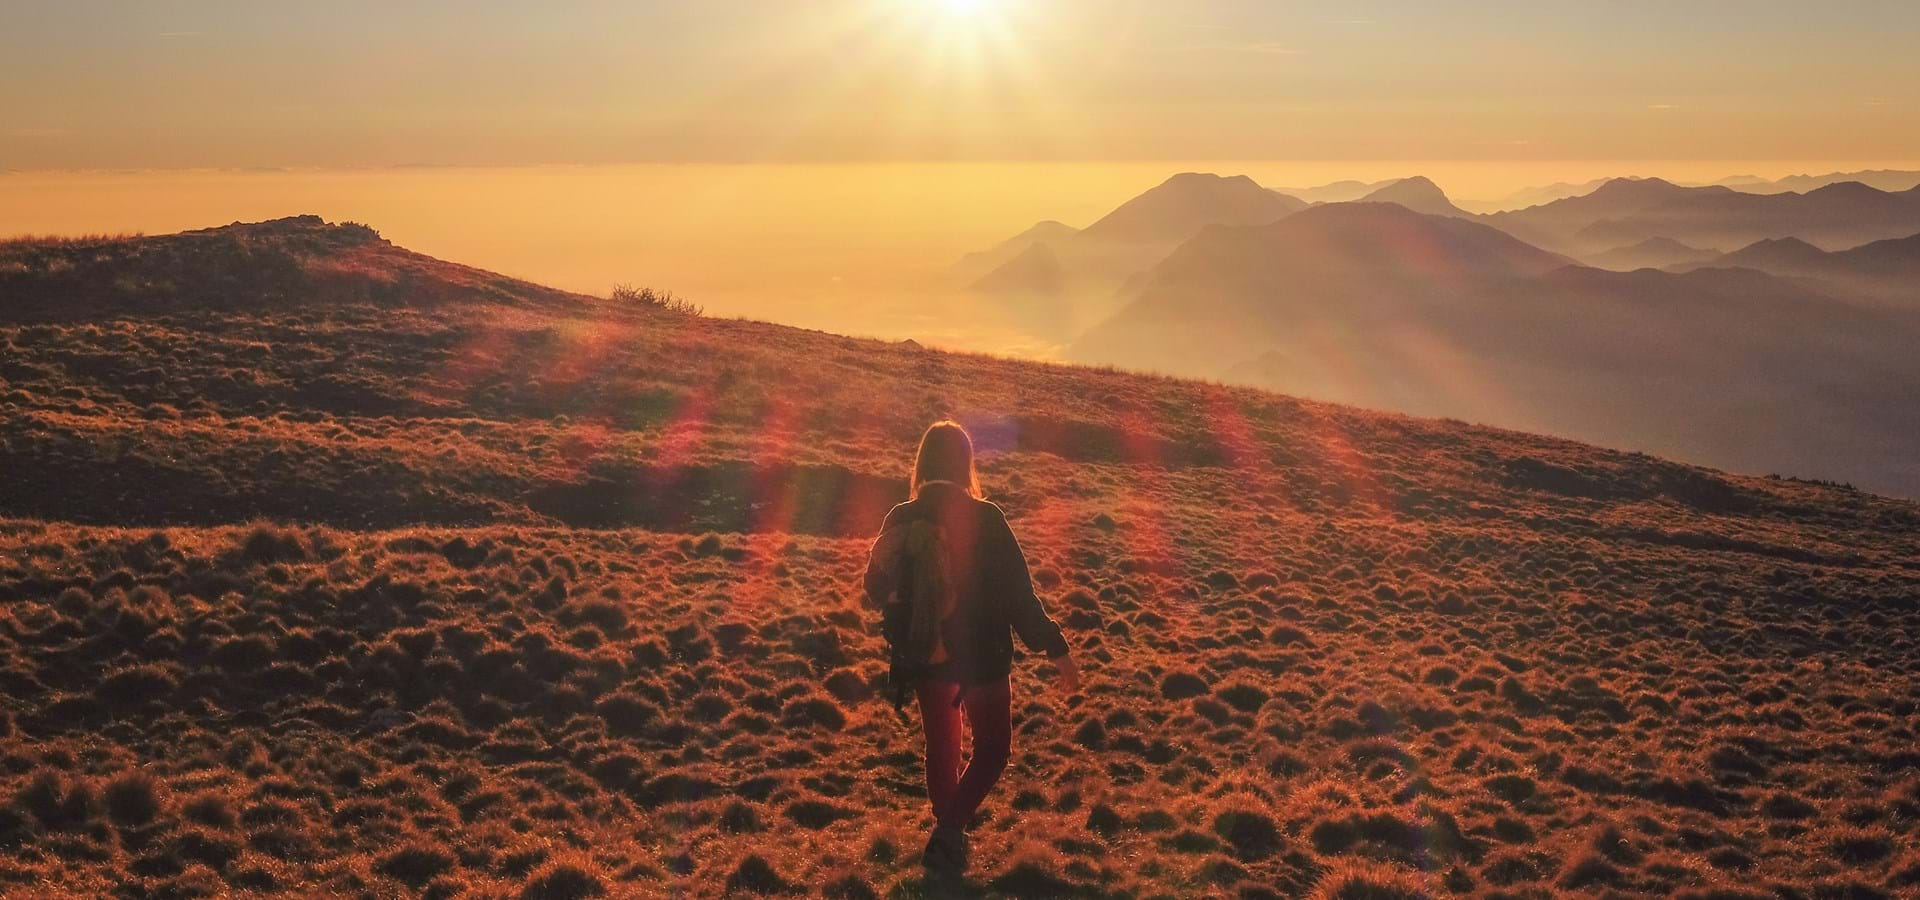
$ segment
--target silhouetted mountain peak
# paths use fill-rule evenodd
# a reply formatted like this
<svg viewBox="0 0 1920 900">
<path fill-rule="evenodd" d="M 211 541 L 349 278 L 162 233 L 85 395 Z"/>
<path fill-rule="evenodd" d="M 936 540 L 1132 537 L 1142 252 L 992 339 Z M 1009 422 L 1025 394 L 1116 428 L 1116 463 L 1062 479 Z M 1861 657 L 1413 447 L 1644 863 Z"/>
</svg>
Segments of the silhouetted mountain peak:
<svg viewBox="0 0 1920 900">
<path fill-rule="evenodd" d="M 1748 267 L 1766 271 L 1792 270 L 1824 261 L 1829 255 L 1826 251 L 1806 241 L 1792 237 L 1759 240 L 1740 249 L 1705 262 L 1706 266 L 1718 268 L 1733 267 Z"/>
<path fill-rule="evenodd" d="M 1434 182 L 1425 176 L 1416 175 L 1401 179 L 1381 189 L 1382 191 L 1399 192 L 1415 192 L 1429 196 L 1446 197 L 1444 191 Z"/>
<path fill-rule="evenodd" d="M 1699 262 L 1716 256 L 1719 251 L 1699 248 L 1662 236 L 1656 236 L 1636 243 L 1583 257 L 1584 261 L 1593 266 L 1616 271 L 1629 271 L 1644 268 L 1665 268 Z"/>
<path fill-rule="evenodd" d="M 1819 196 L 1832 199 L 1839 199 L 1859 197 L 1869 197 L 1888 193 L 1858 181 L 1843 181 L 1822 186 L 1806 192 L 1808 196 Z"/>
<path fill-rule="evenodd" d="M 1434 215 L 1463 216 L 1464 212 L 1454 205 L 1439 186 L 1425 176 L 1413 176 L 1392 183 L 1363 197 L 1361 202 L 1394 203 L 1416 212 Z"/>
<path fill-rule="evenodd" d="M 1647 250 L 1706 252 L 1699 248 L 1695 248 L 1667 237 L 1656 236 L 1645 240 L 1633 246 L 1632 249 Z"/>
<path fill-rule="evenodd" d="M 1785 237 L 1760 240 L 1744 248 L 1740 252 L 1754 251 L 1758 252 L 1783 253 L 1801 253 L 1824 254 L 1824 251 L 1804 240 L 1794 237 Z"/>
<path fill-rule="evenodd" d="M 1191 172 L 1174 175 L 1152 189 L 1132 199 L 1080 233 L 1088 239 L 1108 242 L 1177 244 L 1209 224 L 1254 225 L 1267 223 L 1306 207 L 1304 201 L 1270 191 L 1244 175 L 1231 176 Z"/>
<path fill-rule="evenodd" d="M 1260 187 L 1251 177 L 1244 174 L 1229 176 L 1223 176 L 1213 173 L 1191 172 L 1183 172 L 1171 176 L 1162 183 L 1161 187 L 1178 187 L 1209 186 L 1219 184 L 1229 184 L 1241 186 Z"/>
<path fill-rule="evenodd" d="M 1076 232 L 1077 229 L 1056 220 L 1049 219 L 1038 222 L 1020 236 L 1040 240 L 1051 239 Z"/>
<path fill-rule="evenodd" d="M 1639 197 L 1677 193 L 1685 189 L 1666 180 L 1656 177 L 1637 178 L 1633 177 L 1612 178 L 1602 184 L 1587 196 L 1596 198 Z"/>
</svg>

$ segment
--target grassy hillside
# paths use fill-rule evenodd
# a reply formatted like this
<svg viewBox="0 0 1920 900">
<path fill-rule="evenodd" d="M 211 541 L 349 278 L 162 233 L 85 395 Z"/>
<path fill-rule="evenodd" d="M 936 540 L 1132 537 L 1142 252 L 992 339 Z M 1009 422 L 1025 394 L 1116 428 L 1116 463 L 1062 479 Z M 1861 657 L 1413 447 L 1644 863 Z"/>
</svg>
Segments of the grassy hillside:
<svg viewBox="0 0 1920 900">
<path fill-rule="evenodd" d="M 1251 390 L 938 352 L 566 295 L 406 253 L 363 230 L 295 220 L 188 236 L 0 246 L 0 884 L 0 892 L 196 896 L 226 891 L 389 896 L 924 895 L 918 731 L 877 698 L 883 650 L 856 598 L 867 538 L 903 489 L 910 444 L 929 419 L 952 414 L 975 427 L 988 493 L 1009 511 L 1044 597 L 1089 670 L 1080 697 L 1042 693 L 1035 661 L 1018 665 L 1014 762 L 976 830 L 972 891 L 1014 896 L 1382 896 L 1654 892 L 1726 897 L 1898 895 L 1919 886 L 1920 509 L 1835 486 L 1745 478 L 1523 434 L 1313 404 Z"/>
</svg>

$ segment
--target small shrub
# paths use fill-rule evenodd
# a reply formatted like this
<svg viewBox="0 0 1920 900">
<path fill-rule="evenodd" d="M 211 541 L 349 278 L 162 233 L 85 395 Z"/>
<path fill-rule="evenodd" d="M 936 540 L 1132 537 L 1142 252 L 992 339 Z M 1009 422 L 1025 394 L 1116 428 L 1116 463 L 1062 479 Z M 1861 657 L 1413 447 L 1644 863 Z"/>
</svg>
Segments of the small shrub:
<svg viewBox="0 0 1920 900">
<path fill-rule="evenodd" d="M 159 813 L 162 807 L 162 787 L 158 780 L 146 772 L 137 770 L 122 774 L 109 781 L 103 792 L 107 814 L 117 825 L 137 827 L 151 822 Z"/>
<path fill-rule="evenodd" d="M 1393 866 L 1355 862 L 1346 862 L 1326 872 L 1315 885 L 1309 896 L 1317 900 L 1427 900 L 1434 895 L 1415 872 Z"/>
<path fill-rule="evenodd" d="M 734 801 L 723 810 L 717 823 L 723 832 L 735 834 L 760 832 L 765 828 L 755 807 L 744 802 Z"/>
<path fill-rule="evenodd" d="M 1886 858 L 1894 853 L 1895 845 L 1891 836 L 1883 831 L 1848 828 L 1837 831 L 1827 844 L 1834 858 L 1853 864 L 1873 863 Z"/>
<path fill-rule="evenodd" d="M 1083 722 L 1072 735 L 1072 739 L 1075 744 L 1094 750 L 1100 750 L 1106 746 L 1107 738 L 1105 727 L 1100 720 L 1090 718 Z"/>
<path fill-rule="evenodd" d="M 418 888 L 454 867 L 458 863 L 453 855 L 440 847 L 424 844 L 413 844 L 394 851 L 380 858 L 373 867 L 376 872 Z"/>
<path fill-rule="evenodd" d="M 993 890 L 1012 897 L 1058 897 L 1073 896 L 1080 893 L 1079 886 L 1056 875 L 1041 861 L 1033 859 L 1024 859 L 990 881 L 989 885 Z"/>
<path fill-rule="evenodd" d="M 850 669 L 842 669 L 835 672 L 826 679 L 825 686 L 831 694 L 842 702 L 856 703 L 872 698 L 874 690 L 858 672 Z"/>
<path fill-rule="evenodd" d="M 104 677 L 94 689 L 94 697 L 111 708 L 125 708 L 140 705 L 150 700 L 163 699 L 178 688 L 178 681 L 166 667 L 154 663 L 116 670 Z"/>
<path fill-rule="evenodd" d="M 726 879 L 724 887 L 728 894 L 743 893 L 766 895 L 775 894 L 801 894 L 803 887 L 786 879 L 768 862 L 758 854 L 749 854 L 740 861 Z"/>
<path fill-rule="evenodd" d="M 821 727 L 831 731 L 840 731 L 846 727 L 847 721 L 845 714 L 833 701 L 819 697 L 805 697 L 792 700 L 783 708 L 782 717 L 788 725 L 804 727 L 811 725 Z"/>
<path fill-rule="evenodd" d="M 856 874 L 848 874 L 828 883 L 823 889 L 824 896 L 836 900 L 879 900 L 880 895 L 864 880 Z"/>
<path fill-rule="evenodd" d="M 1196 855 L 1211 853 L 1218 849 L 1220 845 L 1218 841 L 1208 834 L 1192 829 L 1183 830 L 1161 841 L 1161 845 L 1178 853 Z"/>
<path fill-rule="evenodd" d="M 1269 699 L 1269 693 L 1258 686 L 1244 683 L 1237 683 L 1222 688 L 1215 693 L 1219 698 L 1235 709 L 1250 714 L 1258 711 Z"/>
<path fill-rule="evenodd" d="M 1507 774 L 1493 777 L 1486 780 L 1484 785 L 1490 793 L 1510 803 L 1518 805 L 1535 795 L 1537 787 L 1533 780 L 1524 776 Z"/>
<path fill-rule="evenodd" d="M 822 801 L 809 799 L 796 801 L 788 805 L 783 811 L 783 815 L 802 827 L 815 830 L 827 827 L 835 822 L 855 817 L 857 814 L 852 810 Z"/>
<path fill-rule="evenodd" d="M 519 900 L 579 900 L 607 895 L 608 890 L 598 868 L 589 858 L 579 855 L 571 855 L 549 862 L 532 875 L 518 894 Z"/>
<path fill-rule="evenodd" d="M 28 784 L 16 794 L 15 805 L 26 812 L 48 829 L 56 831 L 76 830 L 93 820 L 99 806 L 99 799 L 91 784 L 81 779 L 69 779 L 57 772 L 43 769 L 35 774 Z"/>
<path fill-rule="evenodd" d="M 659 707 L 634 693 L 623 691 L 603 697 L 595 706 L 595 712 L 606 722 L 609 733 L 627 737 L 643 735 L 647 728 L 662 716 Z"/>
<path fill-rule="evenodd" d="M 225 795 L 213 793 L 204 793 L 189 799 L 181 808 L 182 815 L 190 821 L 218 829 L 231 829 L 238 823 L 238 814 L 231 799 Z"/>
<path fill-rule="evenodd" d="M 655 309 L 678 315 L 699 316 L 705 311 L 699 305 L 676 295 L 670 291 L 620 284 L 611 291 L 610 299 L 618 303 Z"/>
<path fill-rule="evenodd" d="M 212 661 L 221 668 L 231 671 L 251 671 L 263 668 L 276 659 L 275 642 L 262 635 L 249 635 L 229 639 L 216 646 L 211 654 Z"/>
<path fill-rule="evenodd" d="M 1109 838 L 1118 833 L 1122 828 L 1124 824 L 1122 817 L 1110 806 L 1104 803 L 1093 806 L 1089 813 L 1086 824 L 1088 830 Z"/>
<path fill-rule="evenodd" d="M 306 542 L 298 532 L 269 525 L 258 525 L 249 530 L 241 544 L 241 555 L 248 560 L 263 565 L 281 562 L 297 562 L 307 560 L 310 556 Z"/>
<path fill-rule="evenodd" d="M 1620 886 L 1625 882 L 1625 873 L 1603 857 L 1596 855 L 1589 855 L 1571 865 L 1562 876 L 1559 882 L 1560 887 L 1572 890 L 1580 890 L 1596 885 Z"/>
<path fill-rule="evenodd" d="M 217 870 L 224 869 L 242 853 L 242 847 L 236 840 L 197 829 L 190 829 L 176 833 L 169 841 L 167 851 L 170 855 L 180 859 L 200 863 Z"/>
<path fill-rule="evenodd" d="M 1203 696 L 1209 692 L 1209 684 L 1198 675 L 1190 672 L 1175 672 L 1167 675 L 1161 682 L 1160 689 L 1162 696 L 1170 700 L 1180 700 Z"/>
<path fill-rule="evenodd" d="M 1213 823 L 1213 831 L 1228 844 L 1237 858 L 1244 860 L 1259 860 L 1273 855 L 1282 848 L 1283 841 L 1279 830 L 1272 819 L 1261 813 L 1249 810 L 1229 810 L 1216 816 Z"/>
</svg>

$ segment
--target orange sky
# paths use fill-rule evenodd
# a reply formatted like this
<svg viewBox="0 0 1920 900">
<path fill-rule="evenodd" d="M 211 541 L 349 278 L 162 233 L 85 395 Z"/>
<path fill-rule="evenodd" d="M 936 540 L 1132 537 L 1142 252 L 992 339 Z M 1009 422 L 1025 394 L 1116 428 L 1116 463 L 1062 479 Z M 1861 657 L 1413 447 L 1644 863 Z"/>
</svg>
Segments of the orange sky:
<svg viewBox="0 0 1920 900">
<path fill-rule="evenodd" d="M 1311 0 L 727 0 L 575 3 L 155 0 L 141 3 L 9 3 L 0 13 L 0 169 L 756 161 L 1305 159 L 1576 160 L 1607 159 L 1896 159 L 1920 156 L 1920 3 L 1865 0 L 1834 4 L 1650 0 L 1427 3 Z"/>
<path fill-rule="evenodd" d="M 1755 0 L 1384 2 L 1325 0 L 600 0 L 578 2 L 78 0 L 0 4 L 0 234 L 171 230 L 305 213 L 369 222 L 406 247 L 560 286 L 599 293 L 624 280 L 676 289 L 714 310 L 858 333 L 941 335 L 951 324 L 929 320 L 916 286 L 958 257 L 1051 217 L 1080 226 L 1179 170 L 1249 175 L 1274 188 L 1427 174 L 1462 200 L 1495 200 L 1520 187 L 1629 173 L 1695 181 L 1920 164 L 1920 2 L 1871 0 L 1822 5 Z"/>
</svg>

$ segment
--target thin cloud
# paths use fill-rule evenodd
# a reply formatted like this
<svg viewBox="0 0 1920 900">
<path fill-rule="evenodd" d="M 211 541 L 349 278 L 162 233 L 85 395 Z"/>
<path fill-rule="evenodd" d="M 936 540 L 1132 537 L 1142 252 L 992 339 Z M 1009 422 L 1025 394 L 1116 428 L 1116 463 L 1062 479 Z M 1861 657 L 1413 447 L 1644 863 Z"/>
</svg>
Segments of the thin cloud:
<svg viewBox="0 0 1920 900">
<path fill-rule="evenodd" d="M 1649 104 L 1646 109 L 1653 110 L 1658 110 L 1663 111 L 1676 110 L 1681 107 L 1676 104 L 1661 103 L 1659 104 Z"/>
<path fill-rule="evenodd" d="M 157 33 L 156 37 L 170 39 L 197 36 L 204 32 L 198 31 L 165 31 Z"/>
</svg>

